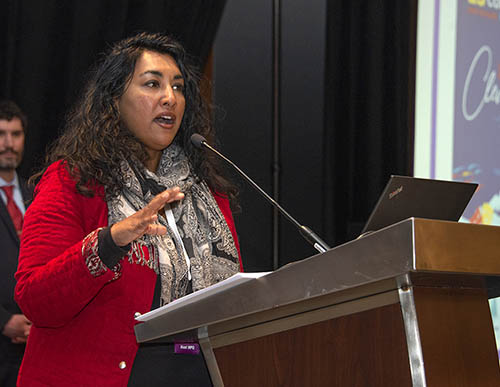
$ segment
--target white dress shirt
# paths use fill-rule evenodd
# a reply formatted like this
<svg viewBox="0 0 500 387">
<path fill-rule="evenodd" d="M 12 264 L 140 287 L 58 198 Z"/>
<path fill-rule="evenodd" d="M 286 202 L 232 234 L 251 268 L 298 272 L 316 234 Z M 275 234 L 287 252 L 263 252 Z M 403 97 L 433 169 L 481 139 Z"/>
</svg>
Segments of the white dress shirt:
<svg viewBox="0 0 500 387">
<path fill-rule="evenodd" d="M 24 216 L 26 209 L 24 203 L 18 177 L 16 172 L 14 178 L 11 182 L 7 182 L 2 178 L 0 176 L 0 187 L 7 186 L 11 185 L 14 186 L 13 191 L 13 197 L 16 204 Z M 5 205 L 7 204 L 7 198 L 5 192 L 0 188 L 0 195 Z"/>
</svg>

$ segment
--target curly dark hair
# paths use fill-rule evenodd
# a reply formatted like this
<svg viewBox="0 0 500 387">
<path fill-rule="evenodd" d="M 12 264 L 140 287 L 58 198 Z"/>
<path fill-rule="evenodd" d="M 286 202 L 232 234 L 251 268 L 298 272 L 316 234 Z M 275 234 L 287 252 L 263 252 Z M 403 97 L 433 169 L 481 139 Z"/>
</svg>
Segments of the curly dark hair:
<svg viewBox="0 0 500 387">
<path fill-rule="evenodd" d="M 212 190 L 227 195 L 232 205 L 238 207 L 235 200 L 237 193 L 236 187 L 223 177 L 215 159 L 209 154 L 194 147 L 189 140 L 193 133 L 201 133 L 210 144 L 216 139 L 207 105 L 201 95 L 199 85 L 199 75 L 182 46 L 172 38 L 163 34 L 142 32 L 132 37 L 117 42 L 102 57 L 92 72 L 81 99 L 68 114 L 64 132 L 49 149 L 44 170 L 33 176 L 33 180 L 38 179 L 52 162 L 64 160 L 68 171 L 75 178 L 77 191 L 86 196 L 93 196 L 96 183 L 104 186 L 107 199 L 119 194 L 124 185 L 123 176 L 118 173 L 121 160 L 137 160 L 144 163 L 149 159 L 145 148 L 121 122 L 118 106 L 120 98 L 124 93 L 126 86 L 132 77 L 137 61 L 144 51 L 151 51 L 170 55 L 175 61 L 184 78 L 186 106 L 182 123 L 174 140 L 184 148 L 197 176 L 205 180 Z"/>
</svg>

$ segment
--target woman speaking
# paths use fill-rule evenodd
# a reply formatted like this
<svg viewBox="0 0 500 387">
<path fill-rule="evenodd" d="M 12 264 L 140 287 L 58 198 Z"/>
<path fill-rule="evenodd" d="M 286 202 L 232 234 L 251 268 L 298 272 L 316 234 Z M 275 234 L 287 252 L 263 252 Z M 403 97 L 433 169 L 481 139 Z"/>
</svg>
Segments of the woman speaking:
<svg viewBox="0 0 500 387">
<path fill-rule="evenodd" d="M 174 345 L 137 345 L 134 333 L 135 316 L 232 276 L 242 268 L 237 239 L 229 203 L 234 201 L 236 189 L 221 176 L 211 158 L 190 144 L 192 133 L 199 133 L 211 142 L 215 138 L 207 110 L 200 95 L 197 77 L 180 45 L 166 35 L 142 33 L 114 45 L 93 71 L 80 101 L 68 116 L 65 131 L 48 154 L 46 167 L 34 178 L 39 178 L 33 202 L 25 216 L 16 287 L 16 300 L 27 317 L 33 323 L 18 381 L 20 386 L 157 386 L 210 386 L 210 380 L 202 355 L 174 354 Z"/>
</svg>

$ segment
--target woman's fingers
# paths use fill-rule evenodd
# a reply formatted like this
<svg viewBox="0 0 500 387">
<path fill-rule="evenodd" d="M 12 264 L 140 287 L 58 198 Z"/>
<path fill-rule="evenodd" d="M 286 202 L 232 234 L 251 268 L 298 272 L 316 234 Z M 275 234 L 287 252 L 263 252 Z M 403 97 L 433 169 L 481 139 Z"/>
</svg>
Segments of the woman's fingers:
<svg viewBox="0 0 500 387">
<path fill-rule="evenodd" d="M 184 194 L 181 192 L 179 187 L 174 187 L 163 192 L 155 196 L 146 207 L 132 215 L 111 226 L 111 237 L 118 246 L 126 246 L 134 240 L 140 238 L 143 234 L 154 235 L 165 235 L 167 231 L 165 227 L 157 223 L 158 212 L 167 204 L 184 198 Z"/>
<path fill-rule="evenodd" d="M 160 224 L 149 224 L 144 233 L 144 234 L 153 235 L 164 235 L 168 232 L 167 231 L 166 227 Z"/>
<path fill-rule="evenodd" d="M 181 192 L 179 187 L 173 187 L 175 188 L 168 189 L 159 194 L 155 196 L 147 206 L 142 210 L 145 214 L 150 215 L 155 214 L 164 207 L 165 204 L 184 199 L 184 194 Z"/>
</svg>

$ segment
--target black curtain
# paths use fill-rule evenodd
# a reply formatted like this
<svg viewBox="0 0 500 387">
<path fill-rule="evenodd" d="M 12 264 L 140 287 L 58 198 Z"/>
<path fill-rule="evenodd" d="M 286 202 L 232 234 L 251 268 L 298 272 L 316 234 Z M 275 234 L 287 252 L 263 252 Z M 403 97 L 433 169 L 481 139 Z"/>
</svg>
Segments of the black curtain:
<svg viewBox="0 0 500 387">
<path fill-rule="evenodd" d="M 55 0 L 2 0 L 0 7 L 0 98 L 9 98 L 17 102 L 29 117 L 29 123 L 24 159 L 20 169 L 22 175 L 29 176 L 44 156 L 46 146 L 56 138 L 62 125 L 65 113 L 74 102 L 82 87 L 89 69 L 96 60 L 98 54 L 108 47 L 111 43 L 140 31 L 165 32 L 177 38 L 198 63 L 200 69 L 208 58 L 226 0 L 192 0 L 188 2 L 167 0 L 75 0 L 71 1 Z"/>
<path fill-rule="evenodd" d="M 327 1 L 327 60 L 326 69 L 325 108 L 323 204 L 324 210 L 323 233 L 333 246 L 354 238 L 358 235 L 372 208 L 391 174 L 412 174 L 413 104 L 416 0 L 376 0 L 363 2 L 351 1 Z"/>
<path fill-rule="evenodd" d="M 390 174 L 411 174 L 415 32 L 416 0 L 328 1 L 281 0 L 281 133 L 279 143 L 281 158 L 277 166 L 273 164 L 272 99 L 272 2 L 260 0 L 251 2 L 228 2 L 216 43 L 215 102 L 227 112 L 218 124 L 222 150 L 268 192 L 272 192 L 272 168 L 278 167 L 281 175 L 281 204 L 300 222 L 310 227 L 332 247 L 358 236 Z M 242 212 L 236 216 L 245 269 L 249 271 L 263 271 L 273 269 L 272 210 L 249 185 L 236 178 L 241 187 Z M 279 265 L 306 258 L 317 252 L 301 238 L 295 228 L 282 218 L 279 242 Z M 324 60 L 324 76 L 318 78 L 314 62 Z M 323 120 L 317 120 L 316 115 L 322 115 Z"/>
<path fill-rule="evenodd" d="M 391 174 L 411 174 L 412 144 L 413 100 L 416 0 L 377 0 L 366 2 L 348 2 L 340 0 L 328 0 L 327 4 L 325 86 L 324 105 L 323 157 L 321 186 L 312 188 L 322 191 L 323 201 L 308 202 L 311 212 L 323 218 L 304 221 L 333 246 L 351 239 L 358 234 Z M 13 98 L 27 113 L 30 120 L 24 161 L 20 172 L 27 177 L 43 155 L 47 144 L 56 137 L 64 119 L 64 114 L 80 92 L 86 73 L 96 57 L 108 44 L 140 30 L 167 32 L 177 37 L 202 64 L 207 59 L 226 1 L 193 0 L 188 2 L 159 0 L 77 0 L 71 1 L 3 0 L 0 7 L 0 98 Z M 280 257 L 280 263 L 305 257 L 315 252 L 299 246 L 295 253 Z M 291 240 L 303 243 L 292 229 L 281 242 L 294 249 Z M 284 203 L 292 211 L 305 203 L 301 201 L 297 203 Z M 294 176 L 307 176 L 308 170 L 296 170 Z M 264 216 L 260 218 L 263 228 L 271 219 Z M 244 208 L 239 221 L 245 222 Z M 245 237 L 251 240 L 251 233 L 245 232 Z M 263 240 L 251 241 L 247 243 L 258 244 Z M 236 26 L 242 22 L 234 19 Z M 261 261 L 258 269 L 264 269 Z"/>
</svg>

